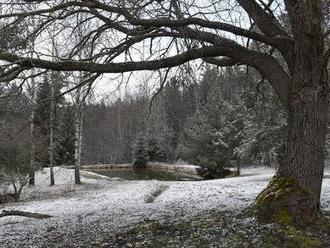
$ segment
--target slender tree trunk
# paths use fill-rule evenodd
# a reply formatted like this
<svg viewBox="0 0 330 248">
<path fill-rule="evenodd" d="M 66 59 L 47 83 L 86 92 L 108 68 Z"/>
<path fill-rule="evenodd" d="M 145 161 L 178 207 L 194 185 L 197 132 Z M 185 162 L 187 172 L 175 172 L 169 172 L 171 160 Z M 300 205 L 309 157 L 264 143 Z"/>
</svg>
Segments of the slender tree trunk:
<svg viewBox="0 0 330 248">
<path fill-rule="evenodd" d="M 29 180 L 29 185 L 35 185 L 35 154 L 36 150 L 35 137 L 35 95 L 35 80 L 36 79 L 32 78 L 32 83 L 31 87 L 32 93 L 32 98 L 30 122 L 30 134 L 31 138 L 30 157 L 30 161 Z"/>
<path fill-rule="evenodd" d="M 75 151 L 74 156 L 75 176 L 75 184 L 79 184 L 81 183 L 80 172 L 81 161 L 82 141 L 83 121 L 83 104 L 81 100 L 81 90 L 79 87 L 77 90 L 76 102 L 75 117 Z"/>
<path fill-rule="evenodd" d="M 83 118 L 84 110 L 82 105 L 81 115 L 80 113 L 79 119 L 80 117 L 79 121 L 80 125 L 79 132 L 79 151 L 78 162 L 79 166 L 81 165 L 82 151 L 83 147 L 82 144 L 83 146 L 82 140 L 83 142 L 83 126 L 84 128 Z"/>
<path fill-rule="evenodd" d="M 55 117 L 56 119 L 55 113 L 56 109 L 55 92 L 56 83 L 58 79 L 55 73 L 53 72 L 52 71 L 51 78 L 51 92 L 50 113 L 50 139 L 49 152 L 50 172 L 50 184 L 51 186 L 55 185 L 54 171 L 55 157 Z M 54 60 L 57 54 L 57 48 L 56 39 L 55 37 L 51 37 L 52 43 L 52 60 Z M 53 34 L 55 34 L 56 30 L 56 22 L 53 27 Z"/>
<path fill-rule="evenodd" d="M 237 169 L 236 174 L 239 175 L 241 174 L 240 161 L 240 157 L 237 157 L 237 162 L 236 160 L 237 164 Z"/>
<path fill-rule="evenodd" d="M 83 130 L 83 125 L 84 105 L 87 97 L 91 89 L 92 84 L 87 87 L 89 88 L 83 89 L 79 88 L 77 89 L 75 115 L 75 143 L 74 147 L 75 151 L 74 157 L 75 173 L 75 183 L 80 185 L 81 181 L 80 173 L 81 161 L 82 152 Z M 81 75 L 80 77 L 82 81 L 85 75 Z"/>
<path fill-rule="evenodd" d="M 84 107 L 85 101 L 90 91 L 92 85 L 90 84 L 87 88 L 83 87 L 79 87 L 76 92 L 75 121 L 75 134 L 74 155 L 75 177 L 75 184 L 80 184 L 81 182 L 80 172 L 81 162 L 82 150 L 83 128 L 83 119 Z M 83 39 L 84 30 L 88 29 L 88 27 L 83 25 L 78 25 L 77 30 L 77 36 L 78 40 Z M 77 23 L 81 23 L 85 20 L 86 16 L 82 13 L 78 13 L 76 17 L 77 17 Z M 89 47 L 87 50 L 83 49 L 78 55 L 81 60 L 88 55 Z M 81 79 L 79 83 L 83 82 L 86 77 L 85 73 L 80 72 L 79 79 Z"/>
<path fill-rule="evenodd" d="M 118 138 L 120 143 L 122 140 L 122 125 L 121 121 L 122 123 L 121 116 L 121 103 L 122 105 L 121 96 L 121 92 L 120 95 L 118 107 L 118 116 L 117 120 L 118 126 Z"/>
<path fill-rule="evenodd" d="M 79 150 L 79 130 L 80 126 L 78 114 L 78 110 L 76 108 L 75 119 L 75 132 L 74 157 L 75 176 L 75 184 L 80 184 L 80 172 L 79 155 L 80 151 Z M 78 108 L 78 106 L 75 107 Z"/>
<path fill-rule="evenodd" d="M 35 130 L 35 122 L 36 102 L 36 86 L 35 77 L 31 77 L 31 100 L 32 104 L 31 105 L 30 126 L 31 147 L 30 148 L 30 160 L 29 181 L 29 185 L 35 185 L 35 162 L 36 146 L 35 141 L 36 143 Z M 33 37 L 31 44 L 31 56 L 32 58 L 34 54 L 35 42 L 35 37 Z M 33 19 L 32 22 L 33 27 L 35 23 Z M 34 74 L 35 70 L 32 70 L 32 74 Z"/>
<path fill-rule="evenodd" d="M 54 80 L 55 80 L 54 76 L 52 77 L 51 86 L 51 96 L 50 115 L 50 145 L 49 149 L 50 175 L 50 185 L 55 185 L 54 172 L 54 168 L 53 170 L 54 165 L 55 147 L 54 139 L 55 135 L 55 98 L 54 100 L 55 92 L 55 84 Z"/>
</svg>

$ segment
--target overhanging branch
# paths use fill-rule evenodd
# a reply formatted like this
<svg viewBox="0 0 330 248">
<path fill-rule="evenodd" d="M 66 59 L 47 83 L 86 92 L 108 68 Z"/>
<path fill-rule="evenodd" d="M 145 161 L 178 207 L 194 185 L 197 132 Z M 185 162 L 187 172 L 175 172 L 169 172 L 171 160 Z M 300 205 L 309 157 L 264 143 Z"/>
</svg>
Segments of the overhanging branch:
<svg viewBox="0 0 330 248">
<path fill-rule="evenodd" d="M 238 61 L 234 60 L 230 58 L 217 58 L 210 57 L 206 58 L 203 58 L 204 61 L 210 64 L 211 64 L 222 67 L 234 66 L 238 64 Z"/>
<path fill-rule="evenodd" d="M 260 30 L 265 34 L 272 37 L 277 36 L 283 36 L 288 37 L 288 35 L 281 27 L 278 21 L 279 20 L 274 19 L 274 17 L 270 15 L 254 0 L 237 0 L 237 1 L 253 20 Z"/>
</svg>

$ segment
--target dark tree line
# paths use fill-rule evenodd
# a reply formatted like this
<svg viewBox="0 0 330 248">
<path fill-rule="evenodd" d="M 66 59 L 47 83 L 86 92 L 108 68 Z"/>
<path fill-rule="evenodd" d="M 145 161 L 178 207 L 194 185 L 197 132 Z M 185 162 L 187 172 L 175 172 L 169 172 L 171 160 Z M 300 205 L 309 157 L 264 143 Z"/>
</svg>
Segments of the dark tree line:
<svg viewBox="0 0 330 248">
<path fill-rule="evenodd" d="M 207 67 L 204 71 L 201 82 L 193 83 L 186 77 L 173 77 L 167 80 L 162 91 L 156 95 L 148 95 L 147 90 L 141 90 L 132 95 L 126 94 L 123 98 L 108 104 L 102 103 L 87 106 L 85 119 L 83 159 L 83 163 L 87 164 L 100 163 L 130 163 L 134 161 L 139 167 L 149 161 L 158 161 L 173 162 L 180 158 L 186 161 L 204 167 L 202 174 L 205 178 L 214 178 L 223 176 L 223 168 L 233 166 L 234 161 L 240 160 L 240 163 L 258 163 L 269 166 L 278 165 L 278 160 L 283 154 L 285 119 L 283 115 L 283 110 L 271 88 L 261 80 L 258 80 L 256 73 L 252 71 L 248 72 L 239 67 L 235 69 L 219 70 L 215 67 Z"/>
</svg>

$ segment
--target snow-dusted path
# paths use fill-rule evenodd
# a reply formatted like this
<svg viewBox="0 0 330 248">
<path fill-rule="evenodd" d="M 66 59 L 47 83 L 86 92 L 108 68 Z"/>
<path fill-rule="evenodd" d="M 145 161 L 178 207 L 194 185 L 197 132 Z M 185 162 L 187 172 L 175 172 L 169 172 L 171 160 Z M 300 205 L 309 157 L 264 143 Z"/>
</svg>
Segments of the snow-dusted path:
<svg viewBox="0 0 330 248">
<path fill-rule="evenodd" d="M 55 242 L 52 247 L 60 246 L 65 243 L 69 247 L 84 247 L 83 244 L 72 243 L 75 237 L 93 234 L 93 239 L 106 234 L 126 228 L 140 221 L 155 219 L 173 218 L 198 214 L 201 211 L 216 209 L 233 211 L 242 209 L 250 204 L 261 190 L 266 186 L 274 171 L 269 168 L 243 170 L 243 176 L 239 177 L 208 181 L 167 182 L 163 181 L 123 181 L 103 179 L 87 173 L 83 174 L 83 185 L 73 186 L 73 171 L 66 169 L 57 169 L 57 186 L 49 187 L 46 172 L 41 172 L 37 174 L 36 188 L 28 188 L 24 193 L 22 202 L 0 206 L 0 211 L 4 209 L 8 210 L 12 209 L 35 212 L 52 215 L 52 219 L 38 220 L 20 217 L 6 217 L 0 219 L 0 248 L 15 247 L 47 247 L 45 243 L 51 241 Z M 324 207 L 329 208 L 330 180 L 328 176 L 324 181 L 322 200 Z M 146 198 L 163 186 L 168 186 L 166 190 L 151 203 L 146 203 Z"/>
</svg>

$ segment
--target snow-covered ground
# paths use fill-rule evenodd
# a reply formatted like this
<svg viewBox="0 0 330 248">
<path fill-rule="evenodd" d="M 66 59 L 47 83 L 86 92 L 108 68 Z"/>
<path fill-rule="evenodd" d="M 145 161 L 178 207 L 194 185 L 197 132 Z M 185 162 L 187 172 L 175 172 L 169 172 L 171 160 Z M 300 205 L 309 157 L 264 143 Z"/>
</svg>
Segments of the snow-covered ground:
<svg viewBox="0 0 330 248">
<path fill-rule="evenodd" d="M 49 219 L 42 220 L 20 217 L 8 217 L 0 218 L 0 247 L 48 247 L 44 244 L 52 240 L 60 246 L 65 243 L 70 247 L 75 247 L 70 240 L 75 236 L 93 232 L 95 236 L 117 231 L 128 227 L 137 222 L 156 219 L 172 218 L 195 215 L 201 211 L 217 209 L 234 211 L 243 209 L 252 203 L 258 193 L 266 186 L 275 170 L 267 168 L 250 168 L 242 170 L 242 176 L 238 177 L 207 181 L 178 181 L 174 182 L 166 181 L 132 181 L 114 180 L 88 172 L 82 172 L 82 178 L 83 184 L 78 186 L 73 184 L 74 179 L 73 170 L 62 168 L 56 168 L 56 186 L 50 187 L 48 173 L 46 169 L 37 173 L 35 187 L 29 187 L 23 192 L 22 201 L 0 206 L 0 210 L 18 210 L 35 212 L 54 216 Z M 324 180 L 322 198 L 323 207 L 329 210 L 330 188 L 330 179 L 327 175 Z M 146 199 L 160 188 L 165 189 L 152 203 L 146 203 Z"/>
</svg>

